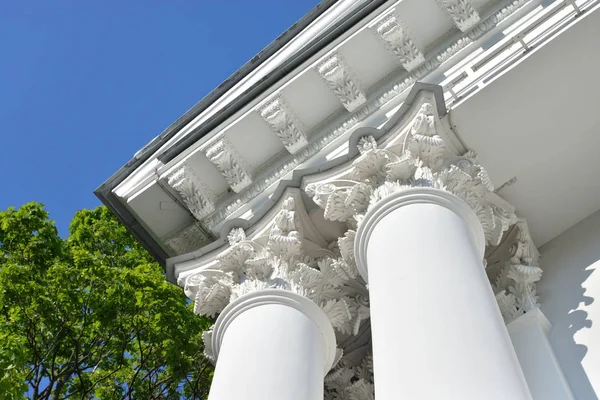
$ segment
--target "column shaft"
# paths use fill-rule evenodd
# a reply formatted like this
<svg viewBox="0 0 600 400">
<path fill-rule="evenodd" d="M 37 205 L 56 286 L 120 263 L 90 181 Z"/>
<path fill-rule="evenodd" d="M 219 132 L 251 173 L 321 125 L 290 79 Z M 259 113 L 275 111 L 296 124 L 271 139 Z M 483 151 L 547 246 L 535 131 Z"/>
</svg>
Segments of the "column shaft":
<svg viewBox="0 0 600 400">
<path fill-rule="evenodd" d="M 413 188 L 390 196 L 368 213 L 357 234 L 357 260 L 368 266 L 375 379 L 375 395 L 378 400 L 396 399 L 531 400 L 527 386 L 482 264 L 483 250 L 483 231 L 473 211 L 461 200 L 450 194 L 436 189 Z"/>
<path fill-rule="evenodd" d="M 299 295 L 281 290 L 266 290 L 241 297 L 229 305 L 223 312 L 216 323 L 213 338 L 213 347 L 215 342 L 218 350 L 218 360 L 208 400 L 323 400 L 324 376 L 331 366 L 333 352 L 335 351 L 335 338 L 331 326 L 322 311 L 313 303 Z M 273 302 L 273 292 L 276 297 L 285 296 L 283 303 L 277 298 Z"/>
</svg>

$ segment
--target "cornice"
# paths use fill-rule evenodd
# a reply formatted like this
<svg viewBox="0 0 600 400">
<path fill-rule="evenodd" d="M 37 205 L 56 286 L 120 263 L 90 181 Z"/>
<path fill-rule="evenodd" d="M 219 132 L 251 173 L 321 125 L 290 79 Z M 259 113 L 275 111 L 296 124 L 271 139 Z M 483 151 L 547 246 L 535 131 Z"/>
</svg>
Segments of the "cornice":
<svg viewBox="0 0 600 400">
<path fill-rule="evenodd" d="M 290 155 L 291 161 L 283 165 L 281 170 L 258 176 L 251 187 L 234 198 L 236 201 L 226 202 L 227 208 L 218 208 L 215 212 L 204 219 L 201 224 L 204 229 L 218 238 L 210 244 L 194 242 L 185 247 L 190 249 L 186 252 L 176 252 L 182 256 L 169 260 L 167 266 L 167 274 L 171 276 L 173 263 L 182 258 L 187 259 L 206 252 L 202 246 L 213 249 L 225 244 L 228 232 L 233 226 L 251 227 L 259 221 L 285 192 L 286 188 L 300 187 L 303 177 L 318 172 L 330 170 L 346 162 L 359 153 L 357 147 L 358 139 L 365 135 L 372 135 L 380 137 L 411 115 L 412 105 L 422 93 L 428 93 L 435 97 L 438 115 L 446 115 L 441 87 L 417 82 L 407 96 L 401 107 L 382 129 L 368 128 L 361 128 L 355 131 L 349 140 L 350 146 L 348 154 L 329 161 L 321 165 L 304 169 L 294 169 L 297 165 L 315 155 L 324 147 L 343 134 L 354 125 L 367 118 L 372 113 L 364 107 L 353 115 L 356 119 L 346 125 L 342 124 L 336 125 L 336 129 L 331 130 L 295 155 Z M 279 184 L 264 205 L 254 212 L 250 219 L 232 219 L 226 220 L 227 217 L 278 180 Z M 171 235 L 168 240 L 183 243 L 185 239 L 187 228 L 181 231 L 181 238 L 177 240 L 178 234 Z M 293 175 L 290 180 L 282 180 L 282 178 L 293 171 Z M 192 225 L 189 229 L 194 230 L 200 229 Z M 184 254 L 193 250 L 196 250 L 188 256 Z"/>
<path fill-rule="evenodd" d="M 228 217 L 276 182 L 280 180 L 294 170 L 299 165 L 315 155 L 325 147 L 374 113 L 377 110 L 397 98 L 420 79 L 436 69 L 451 58 L 504 20 L 512 15 L 531 0 L 515 0 L 510 4 L 497 10 L 474 26 L 471 30 L 445 47 L 429 56 L 425 62 L 415 69 L 401 76 L 372 97 L 366 104 L 348 115 L 343 117 L 330 128 L 319 134 L 314 135 L 314 139 L 295 153 L 281 158 L 268 170 L 255 177 L 251 184 L 240 193 L 230 197 L 216 205 L 216 210 L 202 221 L 205 227 L 217 235 L 219 228 Z M 257 112 L 262 107 L 257 107 Z"/>
</svg>

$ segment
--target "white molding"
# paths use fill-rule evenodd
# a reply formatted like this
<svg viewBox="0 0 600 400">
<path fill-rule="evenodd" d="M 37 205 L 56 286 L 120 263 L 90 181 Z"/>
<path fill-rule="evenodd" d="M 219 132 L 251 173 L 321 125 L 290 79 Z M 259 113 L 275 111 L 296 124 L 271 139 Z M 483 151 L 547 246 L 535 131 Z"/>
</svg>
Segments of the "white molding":
<svg viewBox="0 0 600 400">
<path fill-rule="evenodd" d="M 297 152 L 308 144 L 308 140 L 306 136 L 304 125 L 293 110 L 282 96 L 279 95 L 274 98 L 270 99 L 267 103 L 258 109 L 260 116 L 276 134 L 286 149 L 293 154 Z"/>
<path fill-rule="evenodd" d="M 319 64 L 316 69 L 317 72 L 325 82 L 330 89 L 342 103 L 349 112 L 353 112 L 367 103 L 367 99 L 366 95 L 361 88 L 360 82 L 355 74 L 339 53 L 332 53 Z"/>
<path fill-rule="evenodd" d="M 239 193 L 244 189 L 252 184 L 251 173 L 250 175 L 248 164 L 226 136 L 222 135 L 220 138 L 208 147 L 205 153 L 207 157 L 216 167 L 234 192 Z"/>
<path fill-rule="evenodd" d="M 416 44 L 407 27 L 397 15 L 390 14 L 377 23 L 372 30 L 376 35 L 384 44 L 387 50 L 391 52 L 400 62 L 405 69 L 410 72 L 422 64 L 426 61 L 425 56 L 420 48 Z"/>
<path fill-rule="evenodd" d="M 480 22 L 480 16 L 470 0 L 436 0 L 437 4 L 451 17 L 455 24 L 462 32 L 466 32 Z"/>
<path fill-rule="evenodd" d="M 187 163 L 184 163 L 168 176 L 167 181 L 168 185 L 177 192 L 190 212 L 193 214 L 196 219 L 201 220 L 215 210 L 216 196 Z"/>
</svg>

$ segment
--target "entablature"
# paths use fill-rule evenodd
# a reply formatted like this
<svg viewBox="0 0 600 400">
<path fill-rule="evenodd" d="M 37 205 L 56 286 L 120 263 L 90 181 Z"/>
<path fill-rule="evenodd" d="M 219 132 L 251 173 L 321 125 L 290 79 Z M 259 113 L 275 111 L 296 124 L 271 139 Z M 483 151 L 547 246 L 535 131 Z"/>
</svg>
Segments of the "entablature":
<svg viewBox="0 0 600 400">
<path fill-rule="evenodd" d="M 195 143 L 167 162 L 149 161 L 144 168 L 145 172 L 132 177 L 136 182 L 126 179 L 116 190 L 124 204 L 129 207 L 162 247 L 173 256 L 187 253 L 217 239 L 228 219 L 249 218 L 272 196 L 279 182 L 292 179 L 296 170 L 324 163 L 342 146 L 353 132 L 364 127 L 378 127 L 389 118 L 385 114 L 402 103 L 408 95 L 408 89 L 419 80 L 442 81 L 445 71 L 472 52 L 502 23 L 511 18 L 517 18 L 531 1 L 522 0 L 509 2 L 495 0 L 427 1 L 418 2 L 402 1 L 385 3 L 324 49 Z M 188 239 L 198 233 L 204 241 Z"/>
</svg>

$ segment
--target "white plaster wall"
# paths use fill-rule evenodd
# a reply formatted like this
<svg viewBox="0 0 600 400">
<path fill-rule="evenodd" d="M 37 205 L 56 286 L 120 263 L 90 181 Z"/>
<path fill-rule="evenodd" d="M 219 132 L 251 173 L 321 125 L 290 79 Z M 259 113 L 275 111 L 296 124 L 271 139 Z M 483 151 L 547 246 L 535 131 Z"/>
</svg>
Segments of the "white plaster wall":
<svg viewBox="0 0 600 400">
<path fill-rule="evenodd" d="M 565 375 L 577 400 L 598 400 L 600 393 L 600 271 L 596 271 L 600 266 L 600 211 L 592 215 L 541 247 L 541 266 L 545 272 L 537 287 L 543 311 L 553 326 L 549 339 Z"/>
</svg>

